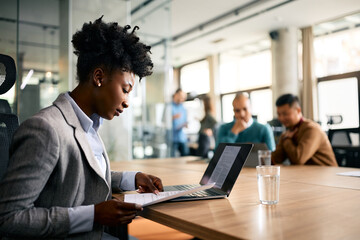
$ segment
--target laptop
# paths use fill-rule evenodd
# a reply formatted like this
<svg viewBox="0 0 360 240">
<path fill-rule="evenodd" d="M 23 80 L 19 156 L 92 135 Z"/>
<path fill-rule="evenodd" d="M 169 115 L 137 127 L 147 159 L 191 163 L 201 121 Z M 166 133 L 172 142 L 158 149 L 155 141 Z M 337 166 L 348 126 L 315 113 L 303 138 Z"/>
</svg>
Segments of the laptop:
<svg viewBox="0 0 360 240">
<path fill-rule="evenodd" d="M 242 144 L 236 143 L 220 143 L 217 148 L 212 159 L 210 161 L 206 170 L 201 179 L 199 184 L 191 184 L 181 185 L 165 186 L 163 191 L 185 191 L 192 188 L 202 186 L 209 184 L 214 184 L 212 187 L 204 190 L 195 192 L 191 194 L 178 197 L 170 200 L 174 201 L 199 200 L 204 199 L 223 198 L 228 197 L 245 162 L 248 157 L 250 152 L 253 147 L 253 144 L 246 143 Z"/>
<path fill-rule="evenodd" d="M 255 167 L 259 165 L 258 156 L 258 150 L 268 150 L 268 148 L 266 144 L 264 143 L 253 143 L 254 146 L 253 147 L 244 165 L 244 167 Z"/>
</svg>

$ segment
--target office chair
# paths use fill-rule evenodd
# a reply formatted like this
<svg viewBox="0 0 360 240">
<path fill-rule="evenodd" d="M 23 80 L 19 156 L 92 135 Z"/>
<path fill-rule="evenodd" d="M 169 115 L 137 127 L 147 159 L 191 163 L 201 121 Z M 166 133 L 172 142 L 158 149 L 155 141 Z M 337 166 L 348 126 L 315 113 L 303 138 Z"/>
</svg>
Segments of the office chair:
<svg viewBox="0 0 360 240">
<path fill-rule="evenodd" d="M 19 121 L 17 116 L 11 113 L 11 109 L 9 104 L 6 100 L 2 99 L 0 101 L 0 180 L 2 179 L 6 171 L 8 165 L 9 159 L 9 148 L 11 143 L 12 137 L 15 131 L 19 125 Z M 14 60 L 10 57 L 5 55 L 0 54 L 0 94 L 6 93 L 14 84 L 16 79 L 16 69 Z"/>
<path fill-rule="evenodd" d="M 9 148 L 11 143 L 12 137 L 16 129 L 18 128 L 19 124 L 17 116 L 13 114 L 0 113 L 0 180 L 1 180 L 6 171 L 8 165 L 9 157 Z"/>
<path fill-rule="evenodd" d="M 280 141 L 280 137 L 282 133 L 286 130 L 285 128 L 277 118 L 275 118 L 267 122 L 270 126 L 272 129 L 274 135 L 275 143 L 276 145 Z"/>
<path fill-rule="evenodd" d="M 346 129 L 329 129 L 328 136 L 329 140 L 331 144 L 337 161 L 339 166 L 352 167 L 360 167 L 360 146 L 358 145 L 360 138 L 360 128 L 348 128 Z M 353 135 L 354 139 L 351 138 L 351 135 Z M 354 142 L 353 140 L 358 140 Z"/>
<path fill-rule="evenodd" d="M 4 113 L 11 114 L 11 108 L 7 100 L 4 99 L 0 99 L 0 113 Z"/>
</svg>

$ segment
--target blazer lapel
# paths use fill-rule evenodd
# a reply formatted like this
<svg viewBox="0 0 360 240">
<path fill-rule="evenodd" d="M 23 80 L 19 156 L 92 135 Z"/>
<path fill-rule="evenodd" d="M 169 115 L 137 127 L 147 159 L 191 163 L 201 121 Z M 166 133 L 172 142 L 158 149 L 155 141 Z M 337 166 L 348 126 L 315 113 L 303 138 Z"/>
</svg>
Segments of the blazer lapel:
<svg viewBox="0 0 360 240">
<path fill-rule="evenodd" d="M 107 182 L 107 180 L 102 172 L 100 167 L 87 140 L 86 134 L 83 129 L 80 123 L 78 118 L 75 113 L 70 103 L 63 94 L 60 94 L 53 104 L 59 108 L 68 124 L 73 127 L 74 127 L 75 131 L 74 137 L 75 137 L 79 145 L 83 151 L 85 155 L 87 161 L 91 167 L 106 183 L 109 188 L 108 180 Z"/>
<path fill-rule="evenodd" d="M 104 150 L 104 156 L 106 164 L 106 176 L 105 176 L 107 183 L 111 185 L 111 175 L 110 164 L 106 149 L 104 144 L 99 134 L 98 135 L 98 136 L 101 142 L 102 146 Z"/>
<path fill-rule="evenodd" d="M 102 178 L 106 181 L 105 177 L 97 161 L 89 144 L 85 133 L 84 132 L 81 127 L 76 129 L 75 130 L 75 137 L 77 140 L 84 153 L 89 164 L 96 173 Z M 79 130 L 80 128 L 82 129 L 80 130 Z"/>
</svg>

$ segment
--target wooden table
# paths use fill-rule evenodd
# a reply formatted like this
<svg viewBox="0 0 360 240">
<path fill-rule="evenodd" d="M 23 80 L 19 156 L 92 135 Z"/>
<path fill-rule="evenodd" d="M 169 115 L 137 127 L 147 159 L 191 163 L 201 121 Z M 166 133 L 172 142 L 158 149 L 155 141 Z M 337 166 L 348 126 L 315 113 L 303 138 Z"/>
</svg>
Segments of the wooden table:
<svg viewBox="0 0 360 240">
<path fill-rule="evenodd" d="M 259 204 L 257 188 L 256 172 L 254 168 L 244 168 L 241 173 L 228 199 L 207 200 L 184 202 L 168 202 L 146 207 L 141 215 L 146 218 L 195 236 L 202 239 L 358 239 L 360 235 L 360 206 L 359 202 L 360 196 L 360 178 L 335 175 L 339 172 L 355 171 L 360 169 L 310 166 L 288 166 L 281 168 L 280 200 L 278 204 L 273 206 L 267 206 Z M 111 164 L 113 170 L 136 170 L 156 175 L 162 178 L 164 185 L 192 183 L 198 183 L 206 167 L 206 163 L 193 162 L 191 158 L 172 159 L 136 160 L 130 162 L 115 162 Z"/>
</svg>

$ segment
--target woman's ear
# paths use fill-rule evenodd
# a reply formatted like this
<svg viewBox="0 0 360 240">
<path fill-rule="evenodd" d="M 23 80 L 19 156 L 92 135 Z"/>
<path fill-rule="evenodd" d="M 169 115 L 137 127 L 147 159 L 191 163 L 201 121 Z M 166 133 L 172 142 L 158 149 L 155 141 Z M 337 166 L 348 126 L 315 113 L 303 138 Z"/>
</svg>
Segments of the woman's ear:
<svg viewBox="0 0 360 240">
<path fill-rule="evenodd" d="M 92 79 L 93 84 L 98 87 L 102 87 L 100 86 L 102 85 L 105 74 L 102 68 L 95 68 L 93 72 Z"/>
</svg>

